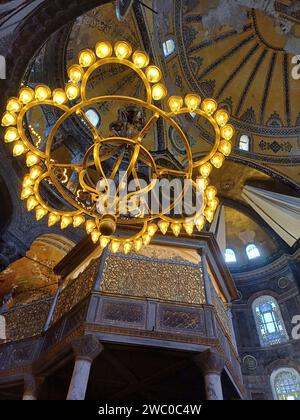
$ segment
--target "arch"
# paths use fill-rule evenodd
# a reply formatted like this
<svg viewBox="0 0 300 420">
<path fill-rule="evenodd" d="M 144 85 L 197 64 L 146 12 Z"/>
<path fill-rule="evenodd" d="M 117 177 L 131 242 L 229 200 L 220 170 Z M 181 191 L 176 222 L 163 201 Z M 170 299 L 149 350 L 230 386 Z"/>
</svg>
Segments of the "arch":
<svg viewBox="0 0 300 420">
<path fill-rule="evenodd" d="M 273 296 L 269 295 L 263 295 L 254 300 L 252 304 L 252 309 L 255 322 L 260 341 L 261 347 L 267 347 L 287 342 L 289 339 L 284 323 L 281 312 L 280 308 L 277 301 Z"/>
<path fill-rule="evenodd" d="M 300 374 L 294 368 L 285 367 L 274 371 L 271 375 L 271 384 L 274 400 L 300 400 Z"/>
</svg>

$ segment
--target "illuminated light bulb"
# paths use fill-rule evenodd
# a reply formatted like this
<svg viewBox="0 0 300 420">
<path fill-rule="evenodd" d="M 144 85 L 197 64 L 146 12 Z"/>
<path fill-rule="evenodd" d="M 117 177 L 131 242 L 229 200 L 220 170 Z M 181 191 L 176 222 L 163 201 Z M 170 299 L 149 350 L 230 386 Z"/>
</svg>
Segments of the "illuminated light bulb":
<svg viewBox="0 0 300 420">
<path fill-rule="evenodd" d="M 113 254 L 115 254 L 119 251 L 121 244 L 121 242 L 116 240 L 113 240 L 110 245 L 110 249 Z"/>
<path fill-rule="evenodd" d="M 224 110 L 218 110 L 214 116 L 215 119 L 217 123 L 220 127 L 224 127 L 227 123 L 229 120 L 229 114 Z"/>
<path fill-rule="evenodd" d="M 74 216 L 73 221 L 73 226 L 74 228 L 78 228 L 80 226 L 84 223 L 85 223 L 85 217 L 82 215 L 77 215 L 79 216 Z"/>
<path fill-rule="evenodd" d="M 20 112 L 22 108 L 22 104 L 20 102 L 18 98 L 13 97 L 8 100 L 6 109 L 10 112 L 16 113 Z"/>
<path fill-rule="evenodd" d="M 202 108 L 204 112 L 210 116 L 213 115 L 216 110 L 218 105 L 216 101 L 212 99 L 205 99 L 202 103 Z"/>
<path fill-rule="evenodd" d="M 6 129 L 4 136 L 5 143 L 10 143 L 15 141 L 19 139 L 20 137 L 17 128 L 13 127 L 10 127 Z"/>
<path fill-rule="evenodd" d="M 222 137 L 226 140 L 231 140 L 234 134 L 234 127 L 232 125 L 228 124 L 229 125 L 226 125 L 222 128 L 221 133 Z"/>
<path fill-rule="evenodd" d="M 98 229 L 94 229 L 91 233 L 91 238 L 94 244 L 96 244 L 98 241 L 101 235 Z"/>
<path fill-rule="evenodd" d="M 73 220 L 71 216 L 64 215 L 63 217 L 62 215 L 61 222 L 61 229 L 65 229 L 72 224 Z"/>
<path fill-rule="evenodd" d="M 66 94 L 64 90 L 62 89 L 55 89 L 53 92 L 53 100 L 56 105 L 61 105 L 65 103 L 68 99 Z"/>
<path fill-rule="evenodd" d="M 26 188 L 32 186 L 34 182 L 31 178 L 30 175 L 26 175 L 23 180 L 22 184 L 23 188 Z"/>
<path fill-rule="evenodd" d="M 49 99 L 51 96 L 51 90 L 48 86 L 42 85 L 38 85 L 35 89 L 35 98 L 40 101 L 43 101 Z"/>
<path fill-rule="evenodd" d="M 162 75 L 161 71 L 158 67 L 154 66 L 149 66 L 146 70 L 146 76 L 149 82 L 152 83 L 157 83 L 162 79 Z"/>
<path fill-rule="evenodd" d="M 100 240 L 100 245 L 102 249 L 106 248 L 109 244 L 110 243 L 110 239 L 106 237 L 101 237 Z"/>
<path fill-rule="evenodd" d="M 39 203 L 38 202 L 34 196 L 32 196 L 28 198 L 27 203 L 27 209 L 30 213 L 36 206 L 38 206 Z"/>
<path fill-rule="evenodd" d="M 152 237 L 148 234 L 144 234 L 142 240 L 143 238 L 143 244 L 146 246 L 148 246 L 150 243 L 152 239 Z"/>
<path fill-rule="evenodd" d="M 192 236 L 194 229 L 194 224 L 192 223 L 186 223 L 182 226 L 184 226 L 185 230 L 189 236 Z"/>
<path fill-rule="evenodd" d="M 225 158 L 223 154 L 221 153 L 216 153 L 211 160 L 211 162 L 217 169 L 221 168 L 224 162 Z"/>
<path fill-rule="evenodd" d="M 213 168 L 212 167 L 212 166 L 209 162 L 205 164 L 200 167 L 200 173 L 203 178 L 207 178 L 209 177 L 211 173 Z"/>
<path fill-rule="evenodd" d="M 66 94 L 69 100 L 73 100 L 77 98 L 79 95 L 80 91 L 79 86 L 71 82 L 67 84 L 65 88 Z"/>
<path fill-rule="evenodd" d="M 35 165 L 40 162 L 40 158 L 34 154 L 30 152 L 28 154 L 27 152 L 26 159 L 26 165 L 29 167 L 31 167 Z"/>
<path fill-rule="evenodd" d="M 116 56 L 120 59 L 127 59 L 131 56 L 132 52 L 132 48 L 131 45 L 124 41 L 120 41 L 116 43 L 115 48 L 115 52 Z"/>
<path fill-rule="evenodd" d="M 160 230 L 163 234 L 164 236 L 167 232 L 169 228 L 170 224 L 171 223 L 169 223 L 165 221 L 160 221 L 158 224 L 158 226 Z"/>
<path fill-rule="evenodd" d="M 73 83 L 77 83 L 81 81 L 84 74 L 84 71 L 82 67 L 78 65 L 72 65 L 68 70 L 68 74 L 69 78 Z"/>
<path fill-rule="evenodd" d="M 5 127 L 16 125 L 17 121 L 16 115 L 10 112 L 5 112 L 2 119 L 2 126 L 6 126 Z"/>
<path fill-rule="evenodd" d="M 205 212 L 205 216 L 206 218 L 209 223 L 213 223 L 211 222 L 213 221 L 215 212 L 210 208 L 206 208 L 204 214 Z"/>
<path fill-rule="evenodd" d="M 19 97 L 20 102 L 21 102 L 26 105 L 27 104 L 34 100 L 35 94 L 34 90 L 29 87 L 24 87 L 20 90 Z"/>
<path fill-rule="evenodd" d="M 226 156 L 229 156 L 231 153 L 232 149 L 232 145 L 229 141 L 225 140 L 222 140 L 220 144 L 219 150 Z"/>
<path fill-rule="evenodd" d="M 214 211 L 218 208 L 219 204 L 219 202 L 218 198 L 216 198 L 212 199 L 211 201 L 209 201 L 208 205 L 211 210 Z"/>
<path fill-rule="evenodd" d="M 133 62 L 137 68 L 141 68 L 140 69 L 145 67 L 148 66 L 150 60 L 148 54 L 142 51 L 135 51 L 132 58 Z"/>
<path fill-rule="evenodd" d="M 198 231 L 201 232 L 205 224 L 205 221 L 204 217 L 197 217 L 195 220 L 195 224 L 197 228 Z"/>
<path fill-rule="evenodd" d="M 183 104 L 184 102 L 182 97 L 178 96 L 171 96 L 168 101 L 168 105 L 171 111 L 175 113 L 180 111 L 183 106 Z"/>
<path fill-rule="evenodd" d="M 27 199 L 32 195 L 34 194 L 33 188 L 29 187 L 31 186 L 26 186 L 28 187 L 23 188 L 21 195 L 21 200 L 23 200 Z"/>
<path fill-rule="evenodd" d="M 152 225 L 149 225 L 148 229 L 148 233 L 152 238 L 155 235 L 158 230 L 158 228 L 156 224 L 151 224 Z"/>
<path fill-rule="evenodd" d="M 181 231 L 181 229 L 182 227 L 180 223 L 173 223 L 171 224 L 171 228 L 173 232 L 173 234 L 177 237 L 178 237 Z"/>
<path fill-rule="evenodd" d="M 98 58 L 103 59 L 111 56 L 113 52 L 113 48 L 112 45 L 108 42 L 98 42 L 96 45 L 96 56 L 97 54 Z"/>
<path fill-rule="evenodd" d="M 16 157 L 20 156 L 26 152 L 27 150 L 24 144 L 22 143 L 24 142 L 18 142 L 16 143 L 15 144 L 13 150 L 13 156 Z"/>
<path fill-rule="evenodd" d="M 188 108 L 190 112 L 194 112 L 200 106 L 201 102 L 201 98 L 199 95 L 193 94 L 188 94 L 187 96 L 186 94 L 185 101 L 186 105 Z"/>
<path fill-rule="evenodd" d="M 96 223 L 92 220 L 88 220 L 86 223 L 86 226 L 85 224 L 87 234 L 90 235 L 92 232 L 96 227 Z"/>
<path fill-rule="evenodd" d="M 152 96 L 155 101 L 157 101 L 161 100 L 166 97 L 168 92 L 167 91 L 166 87 L 162 84 L 160 83 L 153 86 L 152 91 Z"/>
<path fill-rule="evenodd" d="M 142 248 L 143 244 L 143 240 L 140 238 L 134 241 L 135 250 L 138 252 L 140 252 Z"/>
<path fill-rule="evenodd" d="M 35 210 L 36 214 L 36 220 L 39 221 L 44 217 L 47 215 L 48 211 L 44 208 L 41 206 L 37 206 Z"/>
<path fill-rule="evenodd" d="M 52 213 L 50 213 L 48 219 L 48 227 L 52 227 L 53 226 L 60 221 L 60 216 L 56 214 Z"/>
<path fill-rule="evenodd" d="M 206 191 L 206 196 L 208 200 L 212 200 L 216 197 L 217 193 L 217 188 L 213 186 L 210 186 L 206 189 L 205 193 Z"/>
<path fill-rule="evenodd" d="M 124 252 L 126 255 L 129 254 L 132 249 L 133 245 L 132 242 L 126 242 L 124 245 L 123 250 L 124 248 Z"/>
<path fill-rule="evenodd" d="M 198 190 L 204 190 L 208 187 L 210 182 L 209 179 L 210 178 L 204 178 L 202 177 L 200 178 L 201 177 L 197 178 L 196 182 Z"/>
<path fill-rule="evenodd" d="M 88 67 L 95 63 L 96 59 L 96 56 L 94 52 L 90 49 L 88 49 L 81 51 L 79 54 L 79 64 L 83 67 Z"/>
<path fill-rule="evenodd" d="M 43 172 L 42 168 L 39 166 L 35 166 L 30 169 L 30 178 L 34 180 L 40 177 Z"/>
</svg>

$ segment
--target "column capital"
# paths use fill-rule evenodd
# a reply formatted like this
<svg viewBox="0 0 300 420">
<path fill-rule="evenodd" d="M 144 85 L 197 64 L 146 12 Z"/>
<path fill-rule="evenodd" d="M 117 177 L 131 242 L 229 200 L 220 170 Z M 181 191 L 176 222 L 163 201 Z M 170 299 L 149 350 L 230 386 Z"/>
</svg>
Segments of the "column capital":
<svg viewBox="0 0 300 420">
<path fill-rule="evenodd" d="M 213 350 L 208 350 L 202 353 L 201 353 L 194 357 L 194 362 L 201 371 L 205 374 L 214 374 L 221 375 L 222 372 L 225 366 L 225 359 L 222 355 L 217 352 Z"/>
<path fill-rule="evenodd" d="M 104 348 L 103 346 L 95 336 L 91 335 L 86 335 L 88 336 L 84 336 L 76 338 L 72 341 L 72 347 L 73 351 L 78 359 L 87 360 L 91 362 L 102 352 Z"/>
</svg>

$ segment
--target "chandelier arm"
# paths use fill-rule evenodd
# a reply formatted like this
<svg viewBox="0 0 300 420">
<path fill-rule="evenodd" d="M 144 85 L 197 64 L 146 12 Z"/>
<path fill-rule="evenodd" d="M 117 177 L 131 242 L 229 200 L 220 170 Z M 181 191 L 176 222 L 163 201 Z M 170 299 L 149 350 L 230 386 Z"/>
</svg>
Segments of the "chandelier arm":
<svg viewBox="0 0 300 420">
<path fill-rule="evenodd" d="M 60 216 L 68 215 L 73 216 L 79 215 L 83 213 L 81 209 L 79 209 L 75 211 L 62 211 L 52 208 L 47 202 L 46 204 L 42 197 L 39 190 L 41 182 L 47 178 L 51 177 L 50 176 L 49 172 L 46 172 L 36 180 L 34 187 L 34 192 L 36 199 L 40 202 L 38 203 L 48 211 L 52 213 L 54 213 Z"/>
<path fill-rule="evenodd" d="M 110 64 L 108 65 L 114 64 L 123 65 L 129 68 L 138 74 L 138 75 L 143 82 L 146 89 L 147 100 L 146 98 L 147 104 L 151 104 L 152 100 L 152 91 L 151 86 L 143 70 L 138 68 L 130 61 L 126 59 L 121 59 L 113 57 L 108 58 L 96 61 L 85 73 L 82 80 L 81 85 L 81 97 L 83 101 L 87 101 L 86 94 L 86 90 L 88 81 L 91 75 L 98 69 L 104 66 Z"/>
<path fill-rule="evenodd" d="M 159 114 L 156 113 L 156 114 L 152 116 L 145 126 L 135 139 L 137 141 L 142 141 L 142 139 L 144 139 L 153 126 L 158 120 L 160 118 Z"/>
<path fill-rule="evenodd" d="M 86 116 L 86 115 L 81 108 L 79 112 L 78 110 L 78 113 L 80 116 L 85 122 L 88 126 L 91 131 L 92 132 L 94 141 L 101 141 L 102 137 L 98 131 L 95 127 Z"/>
</svg>

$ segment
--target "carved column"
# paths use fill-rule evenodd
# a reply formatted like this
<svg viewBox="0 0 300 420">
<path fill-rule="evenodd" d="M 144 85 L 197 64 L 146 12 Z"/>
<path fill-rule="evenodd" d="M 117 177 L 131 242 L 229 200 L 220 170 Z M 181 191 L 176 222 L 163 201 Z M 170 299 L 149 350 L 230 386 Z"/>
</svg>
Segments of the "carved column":
<svg viewBox="0 0 300 420">
<path fill-rule="evenodd" d="M 40 377 L 36 377 L 31 373 L 29 373 L 24 375 L 24 387 L 23 400 L 29 400 L 29 401 L 38 399 L 38 391 L 44 380 L 44 378 Z"/>
<path fill-rule="evenodd" d="M 91 335 L 81 337 L 74 340 L 72 344 L 72 347 L 76 357 L 73 373 L 67 397 L 67 400 L 84 400 L 85 398 L 88 383 L 89 379 L 90 371 L 93 360 L 103 351 L 103 347 L 97 338 Z"/>
<path fill-rule="evenodd" d="M 221 375 L 225 365 L 225 359 L 218 353 L 214 351 L 209 350 L 205 352 L 198 355 L 193 359 L 195 363 L 203 373 L 204 377 L 206 394 L 206 400 L 223 400 L 223 394 L 221 380 Z"/>
</svg>

